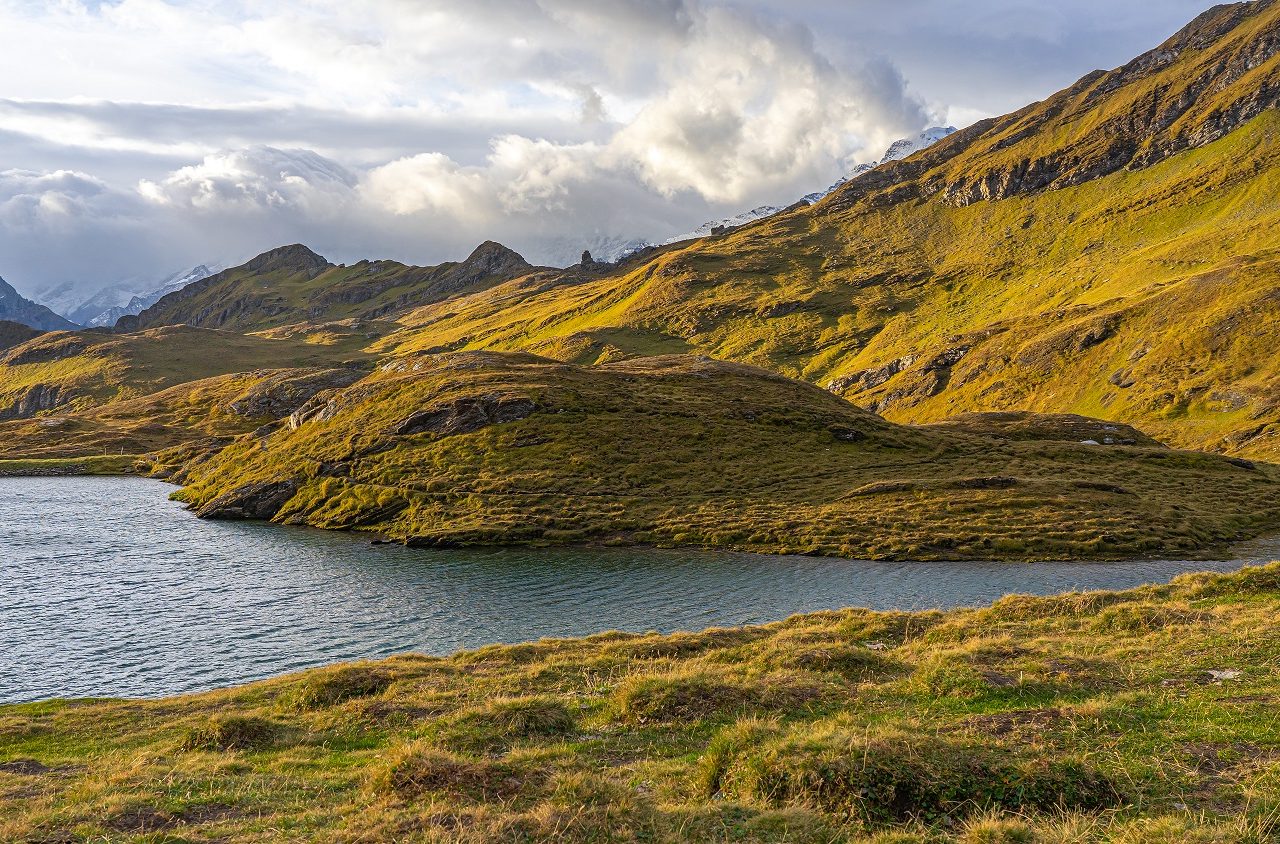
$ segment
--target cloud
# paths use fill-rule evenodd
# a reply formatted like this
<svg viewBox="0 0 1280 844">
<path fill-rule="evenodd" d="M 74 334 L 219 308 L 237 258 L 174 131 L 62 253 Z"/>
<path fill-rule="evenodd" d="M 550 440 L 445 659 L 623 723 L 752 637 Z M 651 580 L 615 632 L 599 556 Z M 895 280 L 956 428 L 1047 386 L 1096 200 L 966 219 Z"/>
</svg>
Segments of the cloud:
<svg viewBox="0 0 1280 844">
<path fill-rule="evenodd" d="M 0 175 L 0 271 L 21 288 L 68 281 L 90 290 L 124 275 L 164 275 L 199 262 L 234 263 L 281 242 L 304 241 L 336 261 L 381 256 L 427 264 L 463 256 L 481 239 L 500 239 L 543 263 L 574 261 L 582 248 L 635 237 L 658 239 L 761 203 L 781 204 L 830 183 L 853 162 L 878 156 L 890 140 L 951 116 L 971 120 L 1045 94 L 1100 62 L 1115 64 L 1152 45 L 1198 11 L 1202 0 L 1107 0 L 860 1 L 851 5 L 805 0 L 301 0 L 185 3 L 178 0 L 0 0 L 0 68 L 9 84 L 0 105 L 0 160 L 15 168 Z"/>
<path fill-rule="evenodd" d="M 264 145 L 242 150 L 223 152 L 206 156 L 201 163 L 176 170 L 159 182 L 141 180 L 138 190 L 142 197 L 156 204 L 200 212 L 240 213 L 285 211 L 310 215 L 331 215 L 340 212 L 356 184 L 356 177 L 341 165 L 309 150 L 281 150 Z"/>
</svg>

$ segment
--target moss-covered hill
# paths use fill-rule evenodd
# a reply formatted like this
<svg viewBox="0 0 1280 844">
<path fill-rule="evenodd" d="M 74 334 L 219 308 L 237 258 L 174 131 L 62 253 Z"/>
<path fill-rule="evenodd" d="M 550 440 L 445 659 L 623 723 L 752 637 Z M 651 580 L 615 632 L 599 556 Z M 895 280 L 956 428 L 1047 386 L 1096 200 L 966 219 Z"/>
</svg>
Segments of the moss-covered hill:
<svg viewBox="0 0 1280 844">
<path fill-rule="evenodd" d="M 747 366 L 689 357 L 642 359 L 586 368 L 513 353 L 462 353 L 396 359 L 347 389 L 320 395 L 273 432 L 259 431 L 218 452 L 164 456 L 162 462 L 190 461 L 171 478 L 187 485 L 180 495 L 202 515 L 218 518 L 265 518 L 324 527 L 368 529 L 419 544 L 574 542 L 659 543 L 871 557 L 1102 557 L 1162 551 L 1192 552 L 1280 526 L 1277 467 L 1164 448 L 1131 429 L 1082 419 L 1010 416 L 965 418 L 944 426 L 915 428 L 889 423 L 814 386 Z"/>
<path fill-rule="evenodd" d="M 443 659 L 417 656 L 328 668 L 224 691 L 156 701 L 54 701 L 0 708 L 0 841 L 211 842 L 706 842 L 918 844 L 1262 844 L 1276 840 L 1280 798 L 1280 728 L 1273 705 L 1280 693 L 1280 564 L 1232 575 L 1186 575 L 1169 586 L 1038 599 L 1011 596 L 986 609 L 910 614 L 850 610 L 797 617 L 770 626 L 667 636 L 615 634 L 484 649 Z"/>
<path fill-rule="evenodd" d="M 1119 70 L 1091 75 L 1059 94 L 1007 117 L 976 124 L 912 158 L 863 175 L 823 203 L 658 255 L 605 277 L 569 285 L 519 279 L 448 303 L 424 306 L 402 319 L 410 328 L 385 347 L 402 351 L 483 348 L 525 350 L 577 362 L 692 351 L 755 364 L 818 383 L 899 421 L 932 421 L 965 411 L 1018 410 L 1077 413 L 1131 423 L 1178 446 L 1266 457 L 1280 454 L 1280 313 L 1276 286 L 1280 273 L 1280 111 L 1280 3 L 1267 0 L 1218 7 L 1166 44 Z"/>
</svg>

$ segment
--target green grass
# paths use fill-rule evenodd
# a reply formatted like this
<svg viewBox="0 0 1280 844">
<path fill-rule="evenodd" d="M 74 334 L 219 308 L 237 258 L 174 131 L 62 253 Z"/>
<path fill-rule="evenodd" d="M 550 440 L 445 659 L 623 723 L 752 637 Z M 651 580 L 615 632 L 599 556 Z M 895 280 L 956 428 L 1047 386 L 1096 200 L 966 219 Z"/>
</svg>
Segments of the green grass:
<svg viewBox="0 0 1280 844">
<path fill-rule="evenodd" d="M 43 334 L 0 355 L 0 459 L 61 459 L 107 453 L 145 453 L 204 438 L 230 438 L 271 422 L 312 396 L 305 388 L 309 381 L 323 381 L 325 373 L 369 366 L 370 356 L 360 349 L 371 340 L 366 334 L 341 325 L 327 327 L 324 343 L 312 342 L 316 333 L 303 325 L 278 335 L 248 335 L 178 326 L 125 335 L 96 332 Z M 5 418 L 33 390 L 56 396 L 49 408 L 17 418 Z M 271 412 L 255 411 L 257 406 L 267 406 Z"/>
<path fill-rule="evenodd" d="M 1199 554 L 1280 526 L 1275 466 L 1166 449 L 1132 429 L 1068 417 L 972 417 L 941 426 L 911 427 L 892 424 L 813 386 L 745 366 L 685 357 L 630 360 L 601 366 L 566 365 L 526 355 L 464 353 L 399 359 L 331 398 L 324 412 L 299 424 L 241 438 L 225 448 L 160 456 L 158 468 L 187 484 L 178 496 L 204 515 L 228 517 L 245 514 L 326 528 L 367 530 L 422 545 L 607 543 L 693 546 L 883 558 L 1110 558 L 1161 553 Z"/>
<path fill-rule="evenodd" d="M 57 701 L 0 707 L 0 839 L 7 841 L 200 842 L 495 842 L 532 841 L 851 842 L 884 844 L 1269 842 L 1280 836 L 1280 726 L 1272 705 L 1280 691 L 1280 564 L 1231 575 L 1194 575 L 1128 592 L 1006 598 L 987 608 L 914 614 L 845 610 L 801 616 L 765 626 L 663 636 L 618 633 L 486 648 L 445 658 L 411 656 L 313 671 L 222 691 L 151 701 Z"/>
</svg>

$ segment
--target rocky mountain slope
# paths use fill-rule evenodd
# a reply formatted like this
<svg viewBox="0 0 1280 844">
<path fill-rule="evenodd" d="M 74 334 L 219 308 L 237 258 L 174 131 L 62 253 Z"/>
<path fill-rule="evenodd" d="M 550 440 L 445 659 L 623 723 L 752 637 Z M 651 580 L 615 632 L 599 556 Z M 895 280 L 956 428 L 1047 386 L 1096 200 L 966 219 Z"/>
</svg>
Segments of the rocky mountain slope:
<svg viewBox="0 0 1280 844">
<path fill-rule="evenodd" d="M 613 542 L 688 545 L 870 557 L 1097 557 L 1192 551 L 1280 526 L 1277 468 L 1166 449 L 1129 428 L 1077 418 L 964 419 L 942 427 L 906 427 L 887 422 L 813 386 L 747 366 L 691 357 L 649 358 L 591 367 L 562 364 L 528 355 L 461 353 L 397 358 L 351 386 L 319 395 L 275 429 L 251 435 L 162 471 L 187 486 L 180 494 L 202 517 L 271 519 L 330 528 L 365 528 L 416 544 Z"/>
<path fill-rule="evenodd" d="M 73 329 L 77 326 L 45 307 L 23 297 L 9 284 L 0 277 L 0 320 L 24 325 L 42 331 L 51 331 Z"/>
<path fill-rule="evenodd" d="M 1263 457 L 1280 455 L 1280 362 L 1270 351 L 1280 345 L 1277 293 L 1280 161 L 1280 4 L 1267 0 L 1216 7 L 1157 49 L 1118 70 L 1094 73 L 1046 101 L 950 135 L 924 151 L 857 177 L 821 202 L 655 256 L 604 278 L 572 286 L 539 287 L 518 282 L 407 314 L 397 350 L 482 348 L 523 349 L 579 362 L 637 354 L 697 352 L 751 363 L 810 380 L 899 421 L 932 421 L 965 411 L 1022 410 L 1075 413 L 1129 422 L 1179 446 Z"/>
<path fill-rule="evenodd" d="M 413 267 L 390 261 L 362 261 L 349 267 L 333 265 L 302 245 L 287 246 L 262 254 L 246 264 L 216 274 L 170 294 L 138 315 L 121 318 L 116 327 L 122 331 L 176 324 L 236 330 L 262 329 L 309 321 L 330 321 L 346 318 L 371 319 L 466 292 L 476 291 L 535 271 L 516 252 L 489 241 L 476 248 L 465 261 L 430 267 Z"/>
</svg>

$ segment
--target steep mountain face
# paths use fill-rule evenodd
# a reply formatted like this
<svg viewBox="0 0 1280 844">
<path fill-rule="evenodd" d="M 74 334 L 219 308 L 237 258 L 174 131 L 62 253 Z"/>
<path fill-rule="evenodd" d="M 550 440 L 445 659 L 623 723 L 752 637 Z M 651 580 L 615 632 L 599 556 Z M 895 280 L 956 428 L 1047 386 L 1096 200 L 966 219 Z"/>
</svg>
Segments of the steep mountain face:
<svg viewBox="0 0 1280 844">
<path fill-rule="evenodd" d="M 1280 524 L 1280 502 L 1272 494 L 1278 470 L 1212 456 L 1172 452 L 1128 428 L 1075 418 L 971 418 L 935 428 L 893 425 L 814 386 L 756 368 L 697 357 L 657 357 L 583 368 L 522 354 L 464 353 L 393 358 L 353 386 L 322 394 L 277 426 L 182 463 L 172 478 L 188 485 L 181 495 L 204 517 L 269 519 L 332 528 L 365 528 L 422 545 L 604 540 L 880 557 L 1103 556 L 1200 547 Z M 1081 435 L 1113 445 L 1081 445 Z"/>
<path fill-rule="evenodd" d="M 179 291 L 195 282 L 210 277 L 214 273 L 206 265 L 200 265 L 188 271 L 176 274 L 165 280 L 156 288 L 148 292 L 132 295 L 124 303 L 102 308 L 97 307 L 93 299 L 82 305 L 75 314 L 70 314 L 71 318 L 88 327 L 113 327 L 122 316 L 139 314 L 144 310 L 154 305 L 166 295 Z"/>
<path fill-rule="evenodd" d="M 462 293 L 478 290 L 535 271 L 519 254 L 499 244 L 486 241 L 465 260 L 432 267 L 413 267 L 390 261 L 363 261 L 351 266 L 335 266 L 301 244 L 283 247 L 265 253 L 240 266 L 220 272 L 169 294 L 136 316 L 124 316 L 116 324 L 117 330 L 130 331 L 161 325 L 185 324 L 199 327 L 250 330 L 273 328 L 296 323 L 345 319 L 372 319 Z"/>
<path fill-rule="evenodd" d="M 931 197 L 958 206 L 1082 184 L 1115 172 L 1147 168 L 1178 153 L 1204 146 L 1224 137 L 1280 103 L 1280 73 L 1276 61 L 1280 38 L 1275 0 L 1260 0 L 1215 6 L 1162 45 L 1113 72 L 1096 71 L 1053 97 L 1007 116 L 974 124 L 924 155 L 846 188 L 825 210 L 833 214 L 877 193 L 880 203 Z"/>
<path fill-rule="evenodd" d="M 1280 110 L 1280 4 L 1267 0 L 1215 8 L 1156 50 L 1115 71 L 1094 74 L 1042 103 L 952 134 L 921 152 L 863 174 L 815 206 L 791 210 L 716 238 L 665 251 L 642 264 L 582 285 L 540 288 L 512 284 L 407 315 L 399 350 L 476 348 L 523 349 L 585 363 L 636 354 L 697 352 L 756 364 L 815 382 L 898 421 L 931 421 L 968 411 L 1019 410 L 1076 414 L 1130 422 L 1176 445 L 1263 457 L 1280 455 L 1280 295 L 1280 203 Z"/>
<path fill-rule="evenodd" d="M 79 327 L 55 313 L 47 307 L 31 301 L 23 297 L 0 277 L 0 320 L 18 323 L 43 331 L 71 330 Z"/>
</svg>

